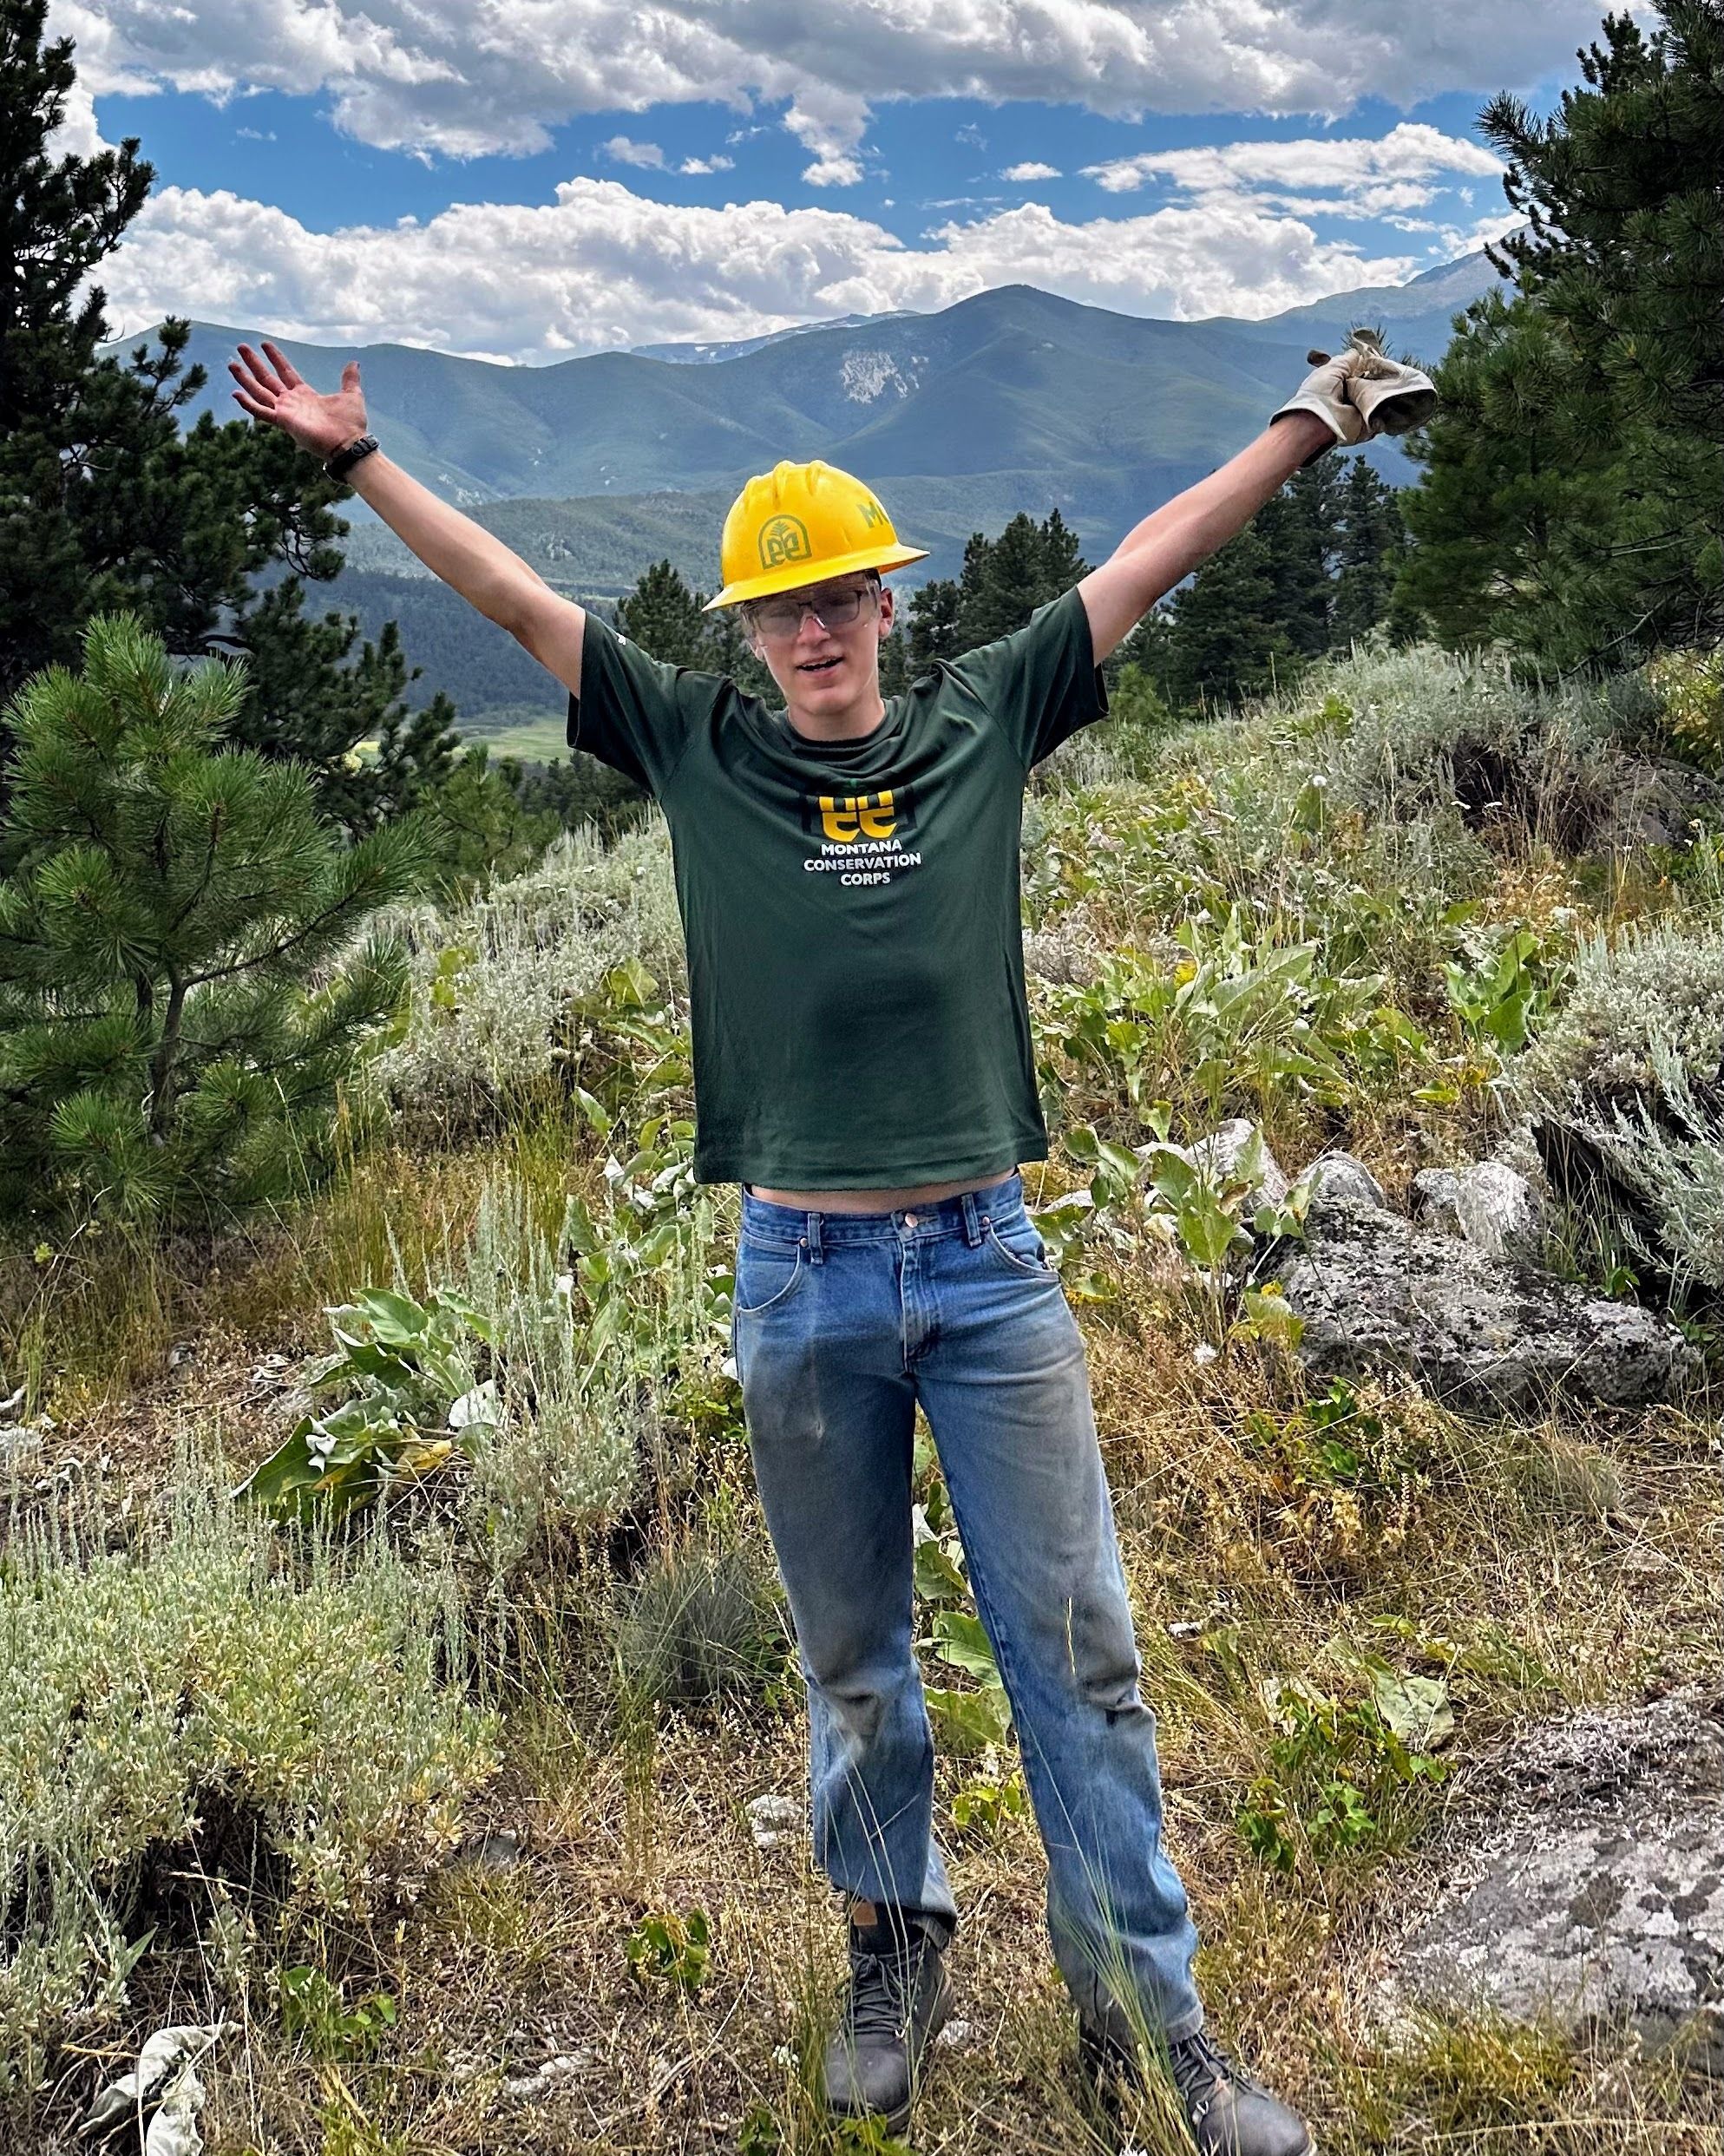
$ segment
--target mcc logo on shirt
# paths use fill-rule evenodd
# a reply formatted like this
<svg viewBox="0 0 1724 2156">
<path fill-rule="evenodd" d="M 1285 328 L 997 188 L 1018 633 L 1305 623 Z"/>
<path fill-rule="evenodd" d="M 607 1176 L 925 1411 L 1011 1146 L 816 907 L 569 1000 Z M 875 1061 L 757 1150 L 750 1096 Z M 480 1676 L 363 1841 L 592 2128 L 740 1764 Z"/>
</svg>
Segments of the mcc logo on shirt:
<svg viewBox="0 0 1724 2156">
<path fill-rule="evenodd" d="M 912 790 L 906 785 L 855 794 L 818 793 L 802 796 L 803 830 L 818 843 L 818 853 L 803 860 L 804 871 L 836 873 L 841 886 L 871 886 L 891 883 L 896 872 L 921 866 L 921 853 L 906 849 L 915 828 L 915 805 Z"/>
<path fill-rule="evenodd" d="M 836 845 L 854 845 L 868 840 L 880 841 L 908 836 L 914 829 L 914 805 L 911 788 L 896 786 L 870 793 L 810 795 L 803 796 L 803 826 L 806 833 Z"/>
</svg>

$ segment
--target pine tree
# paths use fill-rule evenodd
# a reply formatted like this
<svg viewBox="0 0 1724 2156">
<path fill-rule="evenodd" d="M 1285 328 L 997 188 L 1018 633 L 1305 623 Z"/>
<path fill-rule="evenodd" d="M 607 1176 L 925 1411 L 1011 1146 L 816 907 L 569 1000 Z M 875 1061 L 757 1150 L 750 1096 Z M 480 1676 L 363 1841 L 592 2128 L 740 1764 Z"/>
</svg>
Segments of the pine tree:
<svg viewBox="0 0 1724 2156">
<path fill-rule="evenodd" d="M 1351 459 L 1340 489 L 1339 528 L 1328 648 L 1344 650 L 1379 624 L 1389 624 L 1397 579 L 1406 554 L 1406 528 L 1396 491 L 1385 484 L 1362 456 Z"/>
<path fill-rule="evenodd" d="M 976 534 L 967 546 L 957 623 L 959 650 L 973 650 L 1025 626 L 1037 609 L 1067 589 L 1088 573 L 1074 537 L 1056 508 L 1040 526 L 1020 510 L 992 542 Z"/>
<path fill-rule="evenodd" d="M 1603 40 L 1579 54 L 1585 87 L 1565 91 L 1558 112 L 1542 123 L 1506 94 L 1491 101 L 1480 128 L 1508 161 L 1504 192 L 1528 225 L 1490 252 L 1498 269 L 1518 279 L 1518 297 L 1489 294 L 1467 310 L 1437 375 L 1440 404 L 1428 431 L 1408 442 L 1426 476 L 1403 504 L 1415 542 L 1401 588 L 1449 644 L 1502 640 L 1544 668 L 1625 663 L 1660 645 L 1710 644 L 1724 634 L 1724 10 L 1716 0 L 1657 0 L 1661 25 L 1649 36 L 1629 15 L 1606 16 Z"/>
<path fill-rule="evenodd" d="M 911 678 L 927 670 L 934 660 L 954 658 L 959 654 L 958 626 L 961 597 L 960 585 L 953 579 L 940 579 L 925 581 L 912 595 L 908 609 L 907 659 Z M 982 541 L 979 534 L 970 543 L 973 548 Z"/>
<path fill-rule="evenodd" d="M 1183 710 L 1224 705 L 1268 688 L 1289 653 L 1286 637 L 1275 615 L 1275 574 L 1269 549 L 1255 520 L 1206 560 L 1172 600 L 1166 655 L 1167 693 L 1175 708 Z"/>
<path fill-rule="evenodd" d="M 332 541 L 349 528 L 327 506 L 342 492 L 279 430 L 204 416 L 183 436 L 175 416 L 207 379 L 201 367 L 181 372 L 190 323 L 170 317 L 159 331 L 159 350 L 136 345 L 126 367 L 96 352 L 106 334 L 99 284 L 74 308 L 74 293 L 117 243 L 145 200 L 154 176 L 134 137 L 90 159 L 48 157 L 46 145 L 75 78 L 69 38 L 43 46 L 46 0 L 0 0 L 0 699 L 45 665 L 74 664 L 86 623 L 101 611 L 132 611 L 179 657 L 236 650 L 252 661 L 234 736 L 269 756 L 298 756 L 312 768 L 324 804 L 355 831 L 372 826 L 445 776 L 454 758 L 453 709 L 443 698 L 412 718 L 399 701 L 410 676 L 396 640 L 386 637 L 347 665 L 358 623 L 331 614 L 317 624 L 300 616 L 305 580 L 329 580 L 342 567 Z M 294 573 L 259 598 L 250 580 L 284 561 Z M 373 739 L 381 751 L 365 759 L 359 745 Z"/>
<path fill-rule="evenodd" d="M 692 590 L 667 557 L 651 566 L 617 605 L 618 628 L 652 657 L 674 665 L 694 668 L 705 665 L 713 617 L 704 613 L 705 595 Z"/>
<path fill-rule="evenodd" d="M 318 812 L 309 777 L 297 766 L 223 744 L 244 696 L 239 667 L 220 660 L 182 668 L 134 613 L 93 618 L 84 631 L 81 673 L 54 665 L 29 678 L 5 709 L 16 744 L 1 839 L 13 871 L 0 886 L 0 1214 L 202 1224 L 289 1195 L 326 1163 L 332 1109 L 362 1041 L 397 1012 L 403 987 L 403 953 L 388 941 L 360 940 L 370 916 L 415 888 L 424 869 L 424 841 L 416 819 L 404 819 L 351 848 Z"/>
<path fill-rule="evenodd" d="M 429 880 L 440 898 L 464 898 L 501 879 L 521 875 L 536 864 L 560 829 L 560 819 L 547 806 L 531 800 L 525 785 L 525 770 L 518 760 L 504 757 L 493 768 L 483 744 L 469 744 L 451 774 L 428 800 L 423 817 L 430 861 Z"/>
<path fill-rule="evenodd" d="M 1332 561 L 1338 547 L 1338 512 L 1341 481 L 1333 455 L 1303 467 L 1257 513 L 1254 525 L 1267 550 L 1266 571 L 1269 589 L 1265 625 L 1278 630 L 1284 650 L 1296 657 L 1313 658 L 1327 651 L 1331 641 Z"/>
<path fill-rule="evenodd" d="M 617 605 L 618 627 L 651 656 L 670 665 L 726 675 L 747 693 L 776 698 L 777 691 L 769 669 L 757 659 L 737 614 L 731 608 L 717 614 L 706 613 L 707 594 L 690 587 L 667 557 L 648 568 Z"/>
</svg>

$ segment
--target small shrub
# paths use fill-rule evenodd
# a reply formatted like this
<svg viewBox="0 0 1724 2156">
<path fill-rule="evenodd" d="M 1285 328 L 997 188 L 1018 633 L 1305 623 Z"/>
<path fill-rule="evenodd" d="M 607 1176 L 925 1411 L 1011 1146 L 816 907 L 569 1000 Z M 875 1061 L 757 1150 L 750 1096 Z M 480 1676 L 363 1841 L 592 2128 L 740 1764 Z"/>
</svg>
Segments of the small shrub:
<svg viewBox="0 0 1724 2156">
<path fill-rule="evenodd" d="M 1509 1073 L 1508 1090 L 1515 1106 L 1533 1119 L 1544 1162 L 1562 1196 L 1599 1222 L 1607 1242 L 1617 1233 L 1678 1297 L 1695 1286 L 1714 1294 L 1724 1288 L 1724 926 L 1668 922 L 1627 929 L 1613 941 L 1593 938 L 1578 953 L 1572 993 Z"/>
<path fill-rule="evenodd" d="M 239 1823 L 244 1840 L 308 1907 L 364 1918 L 399 1887 L 418 1884 L 456 1838 L 462 1802 L 495 1767 L 496 1726 L 462 1696 L 465 1648 L 455 1581 L 445 1570 L 407 1567 L 372 1540 L 344 1555 L 311 1543 L 288 1554 L 185 1469 L 173 1528 L 154 1549 L 108 1555 L 100 1526 L 82 1549 L 14 1542 L 0 1585 L 0 2095 L 38 2087 L 53 2043 L 109 2018 L 148 1936 L 134 1936 L 134 1907 L 152 1851 L 190 1850 L 176 1874 L 220 1873 L 217 1821 Z"/>
<path fill-rule="evenodd" d="M 760 1694 L 784 1671 L 787 1640 L 775 1589 L 760 1566 L 741 1550 L 694 1545 L 658 1555 L 634 1584 L 627 1598 L 616 1635 L 616 1659 L 623 1683 L 636 1699 L 684 1707 L 725 1695 Z"/>
<path fill-rule="evenodd" d="M 382 1096 L 407 1130 L 442 1137 L 496 1127 L 537 1095 L 563 1085 L 565 1027 L 571 1009 L 596 993 L 607 973 L 633 961 L 666 981 L 680 981 L 684 960 L 667 834 L 658 820 L 606 849 L 593 833 L 574 832 L 553 844 L 537 868 L 462 907 L 403 908 L 391 921 L 408 947 L 411 1002 L 403 1036 L 377 1059 L 374 1074 Z"/>
<path fill-rule="evenodd" d="M 1688 650 L 1668 653 L 1652 662 L 1646 670 L 1649 682 L 1662 700 L 1666 729 L 1676 750 L 1713 773 L 1724 777 L 1724 646 L 1708 651 Z"/>
</svg>

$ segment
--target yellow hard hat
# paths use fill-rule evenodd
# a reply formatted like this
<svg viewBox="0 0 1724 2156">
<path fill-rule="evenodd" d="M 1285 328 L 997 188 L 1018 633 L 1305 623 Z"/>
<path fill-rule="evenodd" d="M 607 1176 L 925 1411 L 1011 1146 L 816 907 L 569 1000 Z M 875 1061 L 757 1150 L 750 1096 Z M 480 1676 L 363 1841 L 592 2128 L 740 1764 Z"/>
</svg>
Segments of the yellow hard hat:
<svg viewBox="0 0 1724 2156">
<path fill-rule="evenodd" d="M 869 488 L 849 474 L 818 460 L 800 464 L 786 461 L 748 482 L 726 515 L 721 543 L 723 587 L 705 610 L 713 611 L 862 569 L 888 570 L 926 558 L 928 551 L 900 545 L 889 516 Z"/>
</svg>

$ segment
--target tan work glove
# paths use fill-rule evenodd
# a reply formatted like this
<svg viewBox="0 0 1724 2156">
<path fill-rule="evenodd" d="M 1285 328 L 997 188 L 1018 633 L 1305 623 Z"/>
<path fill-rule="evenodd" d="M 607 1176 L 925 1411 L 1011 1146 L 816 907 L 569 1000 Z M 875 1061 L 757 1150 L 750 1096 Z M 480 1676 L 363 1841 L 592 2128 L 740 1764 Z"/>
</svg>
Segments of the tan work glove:
<svg viewBox="0 0 1724 2156">
<path fill-rule="evenodd" d="M 1384 352 L 1376 332 L 1356 327 L 1350 334 L 1347 348 L 1334 358 L 1314 349 L 1307 355 L 1314 370 L 1289 402 L 1273 415 L 1271 422 L 1294 410 L 1313 410 L 1330 427 L 1335 441 L 1350 445 L 1379 435 L 1403 433 L 1428 422 L 1436 404 L 1436 390 L 1429 377 L 1418 370 L 1391 360 Z M 1303 462 L 1309 463 L 1332 445 L 1325 443 Z"/>
<path fill-rule="evenodd" d="M 1367 436 L 1402 434 L 1428 423 L 1437 404 L 1437 392 L 1430 377 L 1418 369 L 1393 360 L 1385 353 L 1376 332 L 1355 327 L 1348 342 L 1358 359 L 1347 379 L 1347 396 L 1365 420 Z"/>
<path fill-rule="evenodd" d="M 1366 438 L 1366 424 L 1360 411 L 1347 400 L 1345 390 L 1357 356 L 1350 350 L 1334 358 L 1314 350 L 1307 358 L 1314 364 L 1314 370 L 1308 376 L 1293 397 L 1271 416 L 1270 424 L 1294 413 L 1306 410 L 1315 414 L 1330 429 L 1333 440 L 1321 442 L 1302 462 L 1308 465 L 1338 442 L 1352 446 Z"/>
</svg>

